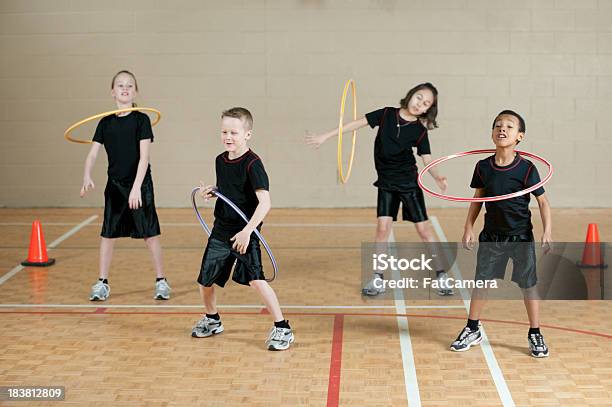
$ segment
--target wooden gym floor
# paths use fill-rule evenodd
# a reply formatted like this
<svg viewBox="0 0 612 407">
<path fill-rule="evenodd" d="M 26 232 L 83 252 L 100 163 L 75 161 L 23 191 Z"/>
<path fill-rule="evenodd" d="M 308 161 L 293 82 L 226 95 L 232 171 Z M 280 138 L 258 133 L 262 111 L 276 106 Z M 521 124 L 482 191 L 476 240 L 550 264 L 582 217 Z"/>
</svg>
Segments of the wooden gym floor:
<svg viewBox="0 0 612 407">
<path fill-rule="evenodd" d="M 62 402 L 31 402 L 27 405 L 154 406 L 491 406 L 612 406 L 612 303 L 600 301 L 549 301 L 542 303 L 542 329 L 552 353 L 546 360 L 529 357 L 526 344 L 527 320 L 522 301 L 490 301 L 482 320 L 490 343 L 463 353 L 452 353 L 447 348 L 464 325 L 467 311 L 459 296 L 450 301 L 371 300 L 360 296 L 360 242 L 374 239 L 374 209 L 273 209 L 263 231 L 278 258 L 281 276 L 272 284 L 297 337 L 293 347 L 285 352 L 268 352 L 263 344 L 272 321 L 251 289 L 231 284 L 217 294 L 226 332 L 207 339 L 191 339 L 190 332 L 202 311 L 195 281 L 206 239 L 190 209 L 160 209 L 165 270 L 173 291 L 170 301 L 153 301 L 154 277 L 148 252 L 142 241 L 123 239 L 117 243 L 110 276 L 111 296 L 107 302 L 89 303 L 88 293 L 97 276 L 101 209 L 0 209 L 0 386 L 19 385 L 66 386 L 66 399 Z M 602 242 L 612 239 L 612 210 L 560 209 L 553 211 L 553 236 L 556 241 L 584 241 L 587 223 L 598 223 Z M 58 260 L 54 266 L 42 269 L 17 266 L 26 257 L 31 223 L 36 217 L 42 222 L 50 256 Z M 465 209 L 431 209 L 432 220 L 449 241 L 460 240 Z M 418 241 L 410 223 L 399 223 L 395 229 L 396 241 Z M 533 217 L 538 239 L 541 224 L 536 210 Z M 5 402 L 1 405 L 26 405 L 19 402 Z"/>
</svg>

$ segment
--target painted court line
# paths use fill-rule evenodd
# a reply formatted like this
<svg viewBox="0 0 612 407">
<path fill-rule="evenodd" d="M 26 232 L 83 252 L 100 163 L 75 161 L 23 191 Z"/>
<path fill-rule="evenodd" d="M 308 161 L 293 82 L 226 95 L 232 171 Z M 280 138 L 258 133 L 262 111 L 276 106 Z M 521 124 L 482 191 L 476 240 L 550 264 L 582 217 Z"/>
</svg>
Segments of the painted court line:
<svg viewBox="0 0 612 407">
<path fill-rule="evenodd" d="M 157 315 L 161 316 L 184 315 L 201 315 L 201 312 L 173 311 L 109 311 L 110 306 L 93 306 L 89 308 L 94 310 L 82 311 L 50 311 L 36 310 L 18 311 L 14 310 L 4 311 L 0 311 L 0 314 L 13 315 L 95 315 L 101 314 L 121 316 L 130 315 Z M 291 316 L 318 317 L 327 317 L 339 315 L 346 317 L 398 317 L 445 320 L 456 320 L 465 321 L 465 316 L 425 314 L 408 314 L 385 313 L 335 312 L 307 312 L 289 311 L 284 314 Z M 542 324 L 543 328 L 551 329 L 612 340 L 612 334 L 577 329 L 561 326 Z M 508 320 L 482 319 L 483 322 L 505 324 L 528 327 L 530 323 L 526 322 Z M 262 312 L 228 311 L 223 314 L 232 315 L 262 315 Z"/>
<path fill-rule="evenodd" d="M 337 407 L 339 404 L 341 369 L 342 358 L 343 338 L 344 316 L 345 315 L 337 314 L 334 317 L 334 321 L 332 343 L 332 347 L 330 361 L 328 388 L 327 397 L 327 407 Z"/>
<path fill-rule="evenodd" d="M 48 250 L 51 250 L 68 238 L 73 235 L 81 229 L 86 226 L 98 217 L 97 215 L 93 215 L 77 225 L 63 235 L 58 238 L 48 245 Z M 7 281 L 19 272 L 24 269 L 24 266 L 18 265 L 8 272 L 1 277 L 0 278 L 0 285 L 4 284 Z"/>
<path fill-rule="evenodd" d="M 480 346 L 484 355 L 492 377 L 500 398 L 504 407 L 514 407 L 515 405 L 511 394 L 488 339 L 483 326 L 481 328 L 483 339 Z M 436 216 L 431 216 L 431 221 L 440 241 L 443 242 L 448 242 L 444 232 Z M 470 305 L 469 294 L 465 289 L 460 290 L 466 311 L 469 312 Z M 462 279 L 461 273 L 456 263 L 453 263 L 450 272 L 454 274 L 457 279 Z"/>
<path fill-rule="evenodd" d="M 396 309 L 396 305 L 366 306 L 338 305 L 323 306 L 316 305 L 284 305 L 280 308 L 287 309 Z M 100 308 L 99 302 L 90 304 L 0 304 L 0 308 Z M 202 309 L 203 305 L 161 305 L 117 304 L 104 304 L 104 308 L 164 308 L 168 309 L 177 308 L 191 308 Z M 404 308 L 409 309 L 464 309 L 463 305 L 419 305 L 409 306 L 405 305 Z M 230 304 L 226 305 L 217 305 L 217 307 L 231 309 L 250 308 L 259 309 L 266 306 L 262 304 Z"/>
<path fill-rule="evenodd" d="M 420 395 L 415 364 L 413 350 L 411 343 L 408 318 L 407 316 L 397 316 L 396 319 L 398 327 L 402 360 L 404 375 L 404 380 L 408 405 L 411 407 L 421 407 L 421 402 Z M 404 299 L 403 293 L 401 289 L 393 289 L 396 312 L 398 314 L 406 314 L 406 305 Z M 392 270 L 392 278 L 398 282 L 401 278 L 398 270 Z M 395 243 L 395 237 L 392 229 L 389 238 L 389 243 Z"/>
<path fill-rule="evenodd" d="M 98 215 L 93 215 L 88 218 L 74 227 L 66 233 L 55 240 L 51 243 L 48 245 L 49 249 L 51 249 L 55 247 L 68 238 L 76 233 L 81 229 L 89 224 L 94 220 L 98 218 Z"/>
</svg>

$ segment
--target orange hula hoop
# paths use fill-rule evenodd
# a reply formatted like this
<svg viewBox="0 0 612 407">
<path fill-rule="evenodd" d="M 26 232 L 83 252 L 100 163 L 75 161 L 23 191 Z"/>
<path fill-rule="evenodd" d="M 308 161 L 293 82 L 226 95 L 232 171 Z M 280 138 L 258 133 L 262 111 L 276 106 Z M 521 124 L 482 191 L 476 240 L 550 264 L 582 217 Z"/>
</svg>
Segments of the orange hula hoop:
<svg viewBox="0 0 612 407">
<path fill-rule="evenodd" d="M 151 124 L 151 126 L 155 126 L 159 122 L 161 118 L 161 113 L 158 109 L 143 107 L 133 107 L 129 108 L 126 108 L 109 111 L 97 114 L 86 118 L 72 125 L 65 130 L 64 134 L 64 138 L 69 141 L 76 143 L 83 144 L 90 144 L 93 142 L 90 140 L 84 140 L 78 139 L 71 137 L 71 132 L 76 128 L 88 122 L 104 117 L 114 114 L 135 111 L 144 111 L 151 112 L 156 114 L 156 118 Z"/>
</svg>

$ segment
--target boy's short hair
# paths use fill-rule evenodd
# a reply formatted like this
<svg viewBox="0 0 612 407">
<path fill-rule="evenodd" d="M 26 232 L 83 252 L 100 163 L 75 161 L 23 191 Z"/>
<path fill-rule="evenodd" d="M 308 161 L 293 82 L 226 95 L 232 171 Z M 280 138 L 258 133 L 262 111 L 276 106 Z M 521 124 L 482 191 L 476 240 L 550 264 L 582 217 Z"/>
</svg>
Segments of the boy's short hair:
<svg viewBox="0 0 612 407">
<path fill-rule="evenodd" d="M 245 124 L 245 128 L 248 130 L 252 130 L 253 126 L 253 118 L 249 110 L 245 108 L 239 107 L 234 107 L 229 109 L 222 112 L 221 118 L 227 117 L 236 118 L 242 120 Z"/>
<path fill-rule="evenodd" d="M 495 126 L 495 123 L 501 115 L 508 115 L 513 116 L 517 118 L 519 122 L 519 132 L 525 133 L 526 128 L 524 118 L 523 120 L 522 116 L 515 112 L 511 110 L 504 110 L 499 113 L 496 116 L 492 124 L 492 130 Z"/>
</svg>

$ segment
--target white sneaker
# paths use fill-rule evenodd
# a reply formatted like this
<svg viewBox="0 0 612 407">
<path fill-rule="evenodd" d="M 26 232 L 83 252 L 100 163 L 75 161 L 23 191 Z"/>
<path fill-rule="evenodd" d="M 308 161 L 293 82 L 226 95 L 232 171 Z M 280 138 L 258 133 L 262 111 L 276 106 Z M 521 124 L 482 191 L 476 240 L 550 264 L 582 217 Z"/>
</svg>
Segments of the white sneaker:
<svg viewBox="0 0 612 407">
<path fill-rule="evenodd" d="M 170 297 L 170 293 L 171 289 L 166 279 L 156 281 L 155 292 L 154 299 L 161 300 L 168 300 Z"/>
<path fill-rule="evenodd" d="M 109 297 L 110 293 L 110 285 L 106 284 L 99 280 L 92 286 L 92 289 L 90 295 L 90 301 L 105 301 Z"/>
<path fill-rule="evenodd" d="M 529 348 L 531 355 L 536 358 L 543 358 L 549 356 L 549 350 L 546 344 L 545 344 L 543 336 L 540 334 L 532 334 L 528 336 Z"/>
<path fill-rule="evenodd" d="M 362 295 L 369 296 L 375 296 L 386 293 L 385 287 L 381 278 L 376 274 L 375 277 L 367 283 L 365 287 L 362 290 Z M 377 282 L 375 285 L 375 280 Z"/>
<path fill-rule="evenodd" d="M 461 352 L 469 350 L 473 346 L 477 345 L 481 343 L 483 339 L 479 325 L 478 329 L 474 331 L 467 327 L 467 326 L 463 328 L 456 340 L 450 345 L 450 350 L 457 352 Z"/>
<path fill-rule="evenodd" d="M 193 328 L 191 336 L 195 338 L 203 338 L 218 334 L 224 331 L 224 327 L 220 319 L 216 320 L 208 317 L 205 314 L 196 324 Z"/>
<path fill-rule="evenodd" d="M 438 295 L 443 296 L 447 296 L 454 295 L 454 291 L 450 283 L 450 279 L 447 273 L 446 272 L 442 272 L 437 278 L 438 284 Z"/>
<path fill-rule="evenodd" d="M 291 328 L 279 328 L 274 326 L 271 330 L 266 341 L 266 345 L 268 350 L 273 351 L 279 351 L 288 349 L 290 346 L 290 344 L 294 342 L 294 335 Z"/>
</svg>

